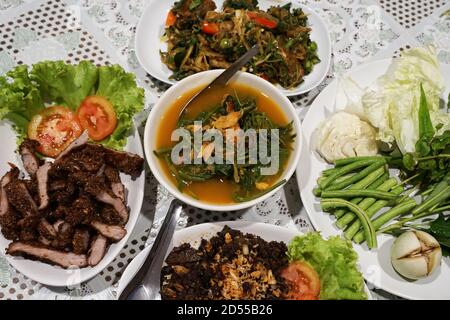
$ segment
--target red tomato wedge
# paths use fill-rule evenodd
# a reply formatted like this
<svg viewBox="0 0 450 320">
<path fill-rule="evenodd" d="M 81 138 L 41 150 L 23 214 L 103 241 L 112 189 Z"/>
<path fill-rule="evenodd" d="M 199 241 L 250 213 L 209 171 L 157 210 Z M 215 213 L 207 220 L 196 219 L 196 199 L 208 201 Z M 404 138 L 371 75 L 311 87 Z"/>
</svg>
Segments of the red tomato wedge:
<svg viewBox="0 0 450 320">
<path fill-rule="evenodd" d="M 168 27 L 173 26 L 176 22 L 177 19 L 175 14 L 171 11 L 169 11 L 167 15 L 165 25 Z"/>
<path fill-rule="evenodd" d="M 216 23 L 204 21 L 202 24 L 202 31 L 207 34 L 212 35 L 217 34 L 219 31 L 219 25 Z"/>
<path fill-rule="evenodd" d="M 304 262 L 297 261 L 291 263 L 281 272 L 281 276 L 288 282 L 291 288 L 287 295 L 287 299 L 296 300 L 318 300 L 320 292 L 320 280 L 318 275 L 316 271 L 308 264 Z"/>
<path fill-rule="evenodd" d="M 115 129 L 117 125 L 117 119 L 115 111 L 111 103 L 106 98 L 99 96 L 90 96 L 84 99 L 77 111 L 78 118 L 82 128 L 87 130 L 90 138 L 95 141 L 101 141 L 110 135 Z"/>
<path fill-rule="evenodd" d="M 32 118 L 28 126 L 28 136 L 30 139 L 37 140 L 41 145 L 36 149 L 42 154 L 49 157 L 56 157 L 73 141 L 81 135 L 82 129 L 75 114 L 68 108 L 61 106 L 54 106 L 46 108 Z"/>
<path fill-rule="evenodd" d="M 273 29 L 277 27 L 278 23 L 273 17 L 273 19 L 265 16 L 256 12 L 251 12 L 251 11 L 247 13 L 247 14 L 250 19 L 259 25 L 260 25 L 269 29 Z"/>
</svg>

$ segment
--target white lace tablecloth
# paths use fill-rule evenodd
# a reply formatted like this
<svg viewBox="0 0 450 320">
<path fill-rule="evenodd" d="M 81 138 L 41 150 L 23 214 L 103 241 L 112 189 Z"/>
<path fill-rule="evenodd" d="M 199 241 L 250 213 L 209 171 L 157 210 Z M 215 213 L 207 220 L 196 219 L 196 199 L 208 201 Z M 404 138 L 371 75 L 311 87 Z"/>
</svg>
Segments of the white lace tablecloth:
<svg viewBox="0 0 450 320">
<path fill-rule="evenodd" d="M 136 74 L 140 85 L 146 89 L 146 107 L 147 113 L 167 86 L 146 74 L 138 64 L 134 49 L 134 35 L 136 24 L 149 0 L 0 0 L 0 75 L 18 64 L 32 64 L 39 61 L 60 59 L 75 63 L 86 58 L 97 64 L 119 63 Z M 434 43 L 441 63 L 450 63 L 450 2 L 444 0 L 301 0 L 299 2 L 316 10 L 324 19 L 328 27 L 333 45 L 332 66 L 324 83 L 310 93 L 291 98 L 301 119 L 307 112 L 309 103 L 334 76 L 366 61 L 395 56 L 406 48 Z M 7 299 L 114 299 L 118 280 L 129 262 L 147 245 L 151 245 L 163 218 L 170 196 L 155 180 L 151 173 L 147 170 L 145 195 L 142 213 L 127 244 L 117 258 L 94 279 L 75 288 L 59 288 L 47 287 L 27 278 L 13 269 L 0 252 L 0 300 Z M 220 213 L 201 210 L 186 206 L 179 222 L 180 228 L 203 222 L 240 219 L 270 223 L 304 231 L 312 229 L 302 205 L 294 176 L 283 189 L 265 202 L 245 211 Z M 375 299 L 395 298 L 380 290 L 371 288 Z"/>
</svg>

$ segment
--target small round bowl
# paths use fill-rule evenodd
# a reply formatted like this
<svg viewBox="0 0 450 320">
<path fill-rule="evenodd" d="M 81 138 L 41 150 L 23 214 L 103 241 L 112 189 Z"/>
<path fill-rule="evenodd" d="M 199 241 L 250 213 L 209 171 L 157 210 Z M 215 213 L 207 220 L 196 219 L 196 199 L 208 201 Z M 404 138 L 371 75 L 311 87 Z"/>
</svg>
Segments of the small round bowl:
<svg viewBox="0 0 450 320">
<path fill-rule="evenodd" d="M 282 187 L 282 185 L 270 192 L 250 201 L 230 204 L 215 204 L 195 199 L 178 190 L 171 180 L 166 175 L 157 156 L 153 152 L 156 148 L 156 140 L 161 118 L 173 104 L 177 98 L 194 89 L 208 84 L 220 74 L 224 70 L 212 70 L 199 73 L 188 77 L 175 84 L 164 93 L 153 107 L 146 123 L 144 134 L 144 149 L 147 161 L 152 172 L 160 184 L 164 186 L 172 195 L 184 202 L 195 207 L 207 210 L 216 211 L 232 211 L 244 209 L 253 206 L 269 197 Z M 239 72 L 230 80 L 230 83 L 240 83 L 261 92 L 271 98 L 281 109 L 289 121 L 293 121 L 293 129 L 296 136 L 293 146 L 293 150 L 285 167 L 283 174 L 280 176 L 279 181 L 285 179 L 286 181 L 291 177 L 295 170 L 300 156 L 301 144 L 301 124 L 294 108 L 290 101 L 273 85 L 269 82 L 259 77 L 249 73 Z"/>
</svg>

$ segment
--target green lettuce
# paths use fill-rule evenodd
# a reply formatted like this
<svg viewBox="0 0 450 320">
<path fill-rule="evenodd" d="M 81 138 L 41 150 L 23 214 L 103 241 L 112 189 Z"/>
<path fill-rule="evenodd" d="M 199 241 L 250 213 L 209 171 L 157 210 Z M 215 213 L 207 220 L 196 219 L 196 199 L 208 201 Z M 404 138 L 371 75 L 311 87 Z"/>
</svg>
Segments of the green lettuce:
<svg viewBox="0 0 450 320">
<path fill-rule="evenodd" d="M 26 136 L 28 123 L 34 115 L 40 112 L 44 107 L 44 103 L 37 85 L 30 79 L 27 66 L 22 65 L 15 68 L 10 71 L 4 76 L 0 77 L 0 119 L 6 119 L 11 123 L 18 134 L 19 142 Z"/>
<path fill-rule="evenodd" d="M 331 237 L 327 240 L 323 239 L 319 232 L 311 232 L 303 236 L 298 236 L 291 241 L 288 247 L 288 256 L 291 261 L 305 261 L 311 265 L 319 275 L 321 284 L 320 299 L 327 300 L 334 300 L 341 299 L 352 300 L 367 299 L 367 295 L 364 291 L 364 281 L 362 276 L 357 267 L 357 255 L 350 242 L 340 237 Z"/>
<path fill-rule="evenodd" d="M 28 124 L 31 118 L 45 107 L 45 103 L 52 105 L 57 104 L 64 105 L 75 111 L 84 99 L 90 95 L 100 95 L 106 98 L 114 107 L 119 122 L 113 134 L 100 143 L 112 148 L 121 149 L 126 145 L 127 138 L 133 126 L 133 116 L 142 110 L 144 105 L 144 90 L 137 86 L 134 75 L 125 71 L 121 66 L 117 65 L 97 67 L 89 61 L 82 61 L 77 65 L 68 64 L 63 61 L 43 61 L 32 66 L 30 72 L 27 66 L 19 66 L 7 73 L 4 77 L 0 77 L 0 120 L 9 120 L 13 125 L 19 136 L 19 142 L 25 137 Z"/>
<path fill-rule="evenodd" d="M 419 137 L 419 123 L 418 114 L 420 103 L 420 86 L 422 85 L 426 94 L 430 114 L 434 127 L 440 123 L 444 125 L 441 132 L 450 128 L 450 115 L 440 109 L 440 99 L 443 89 L 443 82 L 436 53 L 433 48 L 416 48 L 403 52 L 400 58 L 394 59 L 385 75 L 379 78 L 375 87 L 367 89 L 362 97 L 362 105 L 365 115 L 373 126 L 378 129 L 378 139 L 389 144 L 396 142 L 402 154 L 415 152 L 415 145 Z"/>
<path fill-rule="evenodd" d="M 62 61 L 44 61 L 34 65 L 30 73 L 30 77 L 37 83 L 41 91 L 42 96 L 46 99 L 67 106 L 73 110 L 76 110 L 84 98 L 94 93 L 96 84 L 98 80 L 98 68 L 89 61 L 82 61 L 77 65 L 68 64 Z"/>
<path fill-rule="evenodd" d="M 127 142 L 125 138 L 129 135 L 132 128 L 133 116 L 138 112 L 142 111 L 145 97 L 143 88 L 137 88 L 135 77 L 133 74 L 125 72 L 123 68 L 117 65 L 105 66 L 99 68 L 99 77 L 97 95 L 106 97 L 114 107 L 117 116 L 118 124 L 112 135 L 105 139 L 102 143 L 111 148 L 123 148 Z"/>
</svg>

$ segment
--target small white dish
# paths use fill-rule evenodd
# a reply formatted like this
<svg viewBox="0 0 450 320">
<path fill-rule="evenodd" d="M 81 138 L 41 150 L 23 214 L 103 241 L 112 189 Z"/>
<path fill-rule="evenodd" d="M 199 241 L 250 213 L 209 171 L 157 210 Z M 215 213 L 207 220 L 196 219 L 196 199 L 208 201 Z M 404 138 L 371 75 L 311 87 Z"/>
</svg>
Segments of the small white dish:
<svg viewBox="0 0 450 320">
<path fill-rule="evenodd" d="M 58 266 L 54 266 L 49 264 L 20 257 L 5 255 L 9 263 L 18 271 L 27 277 L 40 283 L 45 285 L 59 287 L 74 286 L 92 278 L 109 265 L 120 252 L 127 241 L 137 221 L 140 212 L 143 199 L 145 178 L 145 173 L 144 172 L 133 182 L 129 176 L 121 174 L 121 178 L 126 189 L 128 190 L 127 203 L 130 208 L 130 212 L 129 219 L 125 227 L 127 233 L 125 237 L 118 242 L 110 245 L 104 257 L 96 267 L 88 267 L 80 269 L 64 269 Z M 0 135 L 2 138 L 2 151 L 0 154 L 0 177 L 4 175 L 9 169 L 8 162 L 15 164 L 22 168 L 22 163 L 15 151 L 17 149 L 16 138 L 16 134 L 9 124 L 5 122 L 0 122 Z M 127 151 L 143 156 L 142 146 L 138 132 L 134 130 L 133 134 L 128 138 Z M 4 253 L 6 249 L 11 241 L 4 238 L 0 231 L 0 252 Z"/>
<path fill-rule="evenodd" d="M 196 88 L 207 85 L 220 74 L 224 70 L 211 70 L 193 75 L 182 80 L 167 90 L 153 107 L 146 123 L 144 134 L 144 149 L 147 161 L 152 172 L 160 184 L 161 184 L 174 196 L 184 202 L 195 207 L 213 211 L 231 211 L 244 209 L 252 206 L 268 198 L 281 188 L 281 186 L 258 198 L 250 201 L 239 203 L 221 205 L 206 203 L 195 199 L 181 192 L 166 175 L 157 156 L 153 152 L 156 148 L 156 139 L 161 120 L 167 111 L 180 96 Z M 291 154 L 279 181 L 284 179 L 287 181 L 293 174 L 300 156 L 301 144 L 300 134 L 301 130 L 301 125 L 292 103 L 274 86 L 270 83 L 255 75 L 238 71 L 229 83 L 241 83 L 246 85 L 263 93 L 272 99 L 281 109 L 288 121 L 292 121 L 294 133 L 296 136 Z"/>
<path fill-rule="evenodd" d="M 167 51 L 167 43 L 161 38 L 164 34 L 165 22 L 167 15 L 174 3 L 174 1 L 151 0 L 143 13 L 137 26 L 135 37 L 135 48 L 138 61 L 145 71 L 155 78 L 168 84 L 174 84 L 179 82 L 168 78 L 172 75 L 172 71 L 161 61 L 160 51 L 164 52 Z M 308 21 L 311 28 L 311 39 L 317 43 L 318 49 L 318 55 L 321 61 L 315 65 L 311 73 L 304 77 L 304 81 L 298 87 L 291 89 L 285 89 L 278 85 L 276 86 L 287 96 L 293 96 L 305 93 L 313 89 L 321 83 L 327 74 L 330 65 L 331 57 L 331 40 L 326 25 L 318 14 L 313 10 L 294 2 L 292 2 L 293 7 L 298 7 L 303 9 L 308 16 Z M 274 5 L 282 5 L 292 1 L 285 1 L 275 2 L 267 0 L 258 0 L 259 7 L 264 10 Z M 222 9 L 224 0 L 215 0 L 217 11 Z"/>
</svg>

